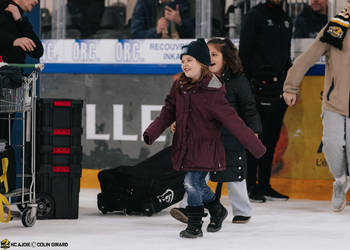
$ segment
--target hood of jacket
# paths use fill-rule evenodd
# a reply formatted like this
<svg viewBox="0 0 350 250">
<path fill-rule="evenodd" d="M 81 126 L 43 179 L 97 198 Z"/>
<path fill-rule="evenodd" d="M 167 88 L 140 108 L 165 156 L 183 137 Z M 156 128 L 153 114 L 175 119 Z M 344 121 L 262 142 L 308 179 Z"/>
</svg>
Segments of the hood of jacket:
<svg viewBox="0 0 350 250">
<path fill-rule="evenodd" d="M 200 88 L 212 91 L 220 91 L 224 93 L 226 93 L 225 87 L 221 79 L 214 74 L 213 73 L 209 73 L 202 81 L 195 83 L 193 84 L 195 84 L 194 88 Z"/>
</svg>

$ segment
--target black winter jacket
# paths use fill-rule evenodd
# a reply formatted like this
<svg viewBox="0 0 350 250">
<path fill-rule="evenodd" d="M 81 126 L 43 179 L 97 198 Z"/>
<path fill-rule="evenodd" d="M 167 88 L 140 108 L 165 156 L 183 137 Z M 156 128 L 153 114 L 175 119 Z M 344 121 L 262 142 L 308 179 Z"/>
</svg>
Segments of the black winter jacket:
<svg viewBox="0 0 350 250">
<path fill-rule="evenodd" d="M 303 10 L 300 14 L 296 19 L 294 24 L 294 28 L 293 37 L 296 38 L 315 38 L 321 29 L 327 24 L 328 20 L 328 19 L 327 15 L 326 15 L 313 11 L 309 5 L 306 5 Z"/>
<path fill-rule="evenodd" d="M 292 26 L 292 21 L 283 10 L 280 6 L 271 7 L 267 2 L 256 6 L 249 11 L 245 17 L 243 23 L 240 36 L 239 53 L 246 74 L 249 79 L 256 72 L 268 71 L 280 76 L 283 71 L 285 74 L 291 65 L 291 48 Z"/>
<path fill-rule="evenodd" d="M 131 25 L 130 29 L 132 38 L 159 38 L 162 36 L 157 34 L 156 30 L 157 22 L 157 4 L 158 0 L 138 0 L 134 8 L 131 21 Z M 175 3 L 179 5 L 179 9 L 183 24 L 182 26 L 176 25 L 177 32 L 179 33 L 180 38 L 194 38 L 194 33 L 195 27 L 194 18 L 189 18 L 190 12 L 190 8 L 188 0 L 176 0 Z"/>
<path fill-rule="evenodd" d="M 8 5 L 10 1 L 0 0 L 0 5 L 0 56 L 2 56 L 4 62 L 11 63 L 25 63 L 25 57 L 27 53 L 30 57 L 39 58 L 43 55 L 43 47 L 41 42 L 35 33 L 34 34 L 33 28 L 27 17 L 24 17 L 18 21 L 14 21 L 11 13 L 4 10 Z M 36 44 L 36 48 L 31 52 L 26 52 L 19 47 L 14 47 L 13 43 L 16 39 L 22 37 L 26 37 L 32 39 L 35 44 Z M 23 11 L 20 9 L 21 14 L 23 15 Z"/>
<path fill-rule="evenodd" d="M 262 127 L 259 114 L 256 109 L 255 100 L 251 90 L 250 85 L 246 77 L 242 75 L 233 75 L 229 73 L 222 73 L 222 79 L 225 83 L 226 91 L 226 98 L 246 124 L 249 127 L 256 133 L 262 133 Z M 224 145 L 226 157 L 226 165 L 227 169 L 225 171 L 217 172 L 211 172 L 211 180 L 218 182 L 237 181 L 241 181 L 245 179 L 247 174 L 247 163 L 245 149 L 234 136 L 231 135 L 226 128 L 223 128 L 221 137 Z"/>
</svg>

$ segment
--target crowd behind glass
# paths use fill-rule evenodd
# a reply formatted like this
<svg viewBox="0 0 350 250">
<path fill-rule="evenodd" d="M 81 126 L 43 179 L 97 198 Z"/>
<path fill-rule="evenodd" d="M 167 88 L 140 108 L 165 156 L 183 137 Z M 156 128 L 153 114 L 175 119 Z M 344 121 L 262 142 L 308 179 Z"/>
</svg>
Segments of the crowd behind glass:
<svg viewBox="0 0 350 250">
<path fill-rule="evenodd" d="M 102 39 L 159 38 L 196 38 L 195 26 L 198 1 L 194 0 L 61 0 L 56 2 L 53 0 L 41 0 L 41 39 Z M 245 14 L 252 7 L 262 1 L 256 0 L 211 0 L 211 36 L 237 38 L 239 38 L 240 25 Z M 302 21 L 296 19 L 310 7 L 312 0 L 289 0 L 284 2 L 284 7 L 293 20 L 297 27 L 298 23 L 303 26 Z M 314 21 L 319 22 L 322 27 L 327 19 L 327 11 L 324 15 L 318 15 L 314 16 Z M 296 31 L 294 38 L 312 38 L 313 34 L 306 34 Z M 63 37 L 59 37 L 52 31 L 58 28 L 64 29 Z M 55 14 L 59 11 L 64 12 L 59 17 L 55 19 Z M 317 2 L 326 2 L 328 0 L 318 0 Z M 58 24 L 56 20 L 60 20 Z"/>
</svg>

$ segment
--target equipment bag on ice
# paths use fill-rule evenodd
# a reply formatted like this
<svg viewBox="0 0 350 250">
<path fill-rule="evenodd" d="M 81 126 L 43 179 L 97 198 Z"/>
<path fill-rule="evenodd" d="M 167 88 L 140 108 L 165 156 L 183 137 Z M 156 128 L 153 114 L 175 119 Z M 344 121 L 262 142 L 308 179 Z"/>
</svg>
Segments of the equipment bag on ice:
<svg viewBox="0 0 350 250">
<path fill-rule="evenodd" d="M 102 192 L 98 196 L 98 208 L 104 214 L 108 212 L 119 211 L 129 214 L 134 212 L 146 215 L 150 215 L 178 202 L 183 198 L 184 192 L 184 172 L 180 172 L 173 170 L 170 158 L 172 148 L 168 147 L 146 160 L 134 166 L 120 166 L 116 168 L 101 171 L 98 175 Z"/>
</svg>

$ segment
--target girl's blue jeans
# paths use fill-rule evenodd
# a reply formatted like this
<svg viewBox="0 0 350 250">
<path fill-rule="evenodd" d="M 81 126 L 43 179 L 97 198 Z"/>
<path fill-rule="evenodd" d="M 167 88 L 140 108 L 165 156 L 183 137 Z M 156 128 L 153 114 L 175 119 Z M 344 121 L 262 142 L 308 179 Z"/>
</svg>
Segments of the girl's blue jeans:
<svg viewBox="0 0 350 250">
<path fill-rule="evenodd" d="M 214 201 L 215 197 L 215 195 L 207 184 L 205 178 L 208 172 L 192 171 L 190 171 L 186 173 L 184 181 L 184 186 L 187 196 L 187 201 L 189 206 L 203 206 L 203 203 Z"/>
</svg>

